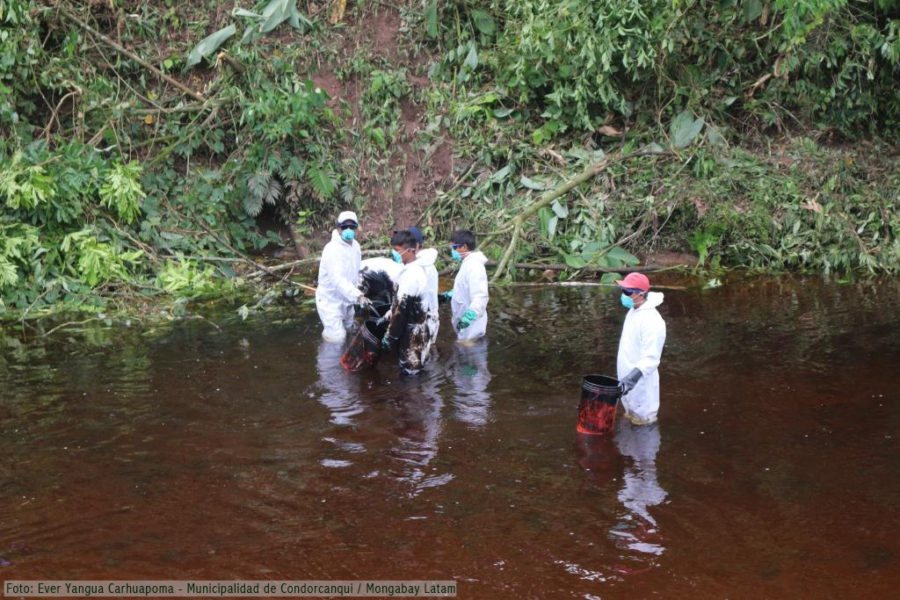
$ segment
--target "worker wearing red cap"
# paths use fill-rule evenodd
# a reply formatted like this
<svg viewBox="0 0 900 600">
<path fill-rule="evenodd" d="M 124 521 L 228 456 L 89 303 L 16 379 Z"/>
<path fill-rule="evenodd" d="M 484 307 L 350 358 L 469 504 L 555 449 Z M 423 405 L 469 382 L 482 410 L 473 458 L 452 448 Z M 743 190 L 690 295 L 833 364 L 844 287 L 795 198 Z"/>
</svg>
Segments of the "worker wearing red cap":
<svg viewBox="0 0 900 600">
<path fill-rule="evenodd" d="M 626 418 L 636 425 L 650 424 L 657 420 L 660 394 L 658 369 L 666 335 L 666 324 L 656 309 L 663 301 L 663 293 L 651 292 L 649 279 L 641 273 L 630 273 L 623 280 L 615 281 L 622 291 L 620 299 L 623 306 L 628 309 L 620 339 L 617 361 L 617 374 Z"/>
</svg>

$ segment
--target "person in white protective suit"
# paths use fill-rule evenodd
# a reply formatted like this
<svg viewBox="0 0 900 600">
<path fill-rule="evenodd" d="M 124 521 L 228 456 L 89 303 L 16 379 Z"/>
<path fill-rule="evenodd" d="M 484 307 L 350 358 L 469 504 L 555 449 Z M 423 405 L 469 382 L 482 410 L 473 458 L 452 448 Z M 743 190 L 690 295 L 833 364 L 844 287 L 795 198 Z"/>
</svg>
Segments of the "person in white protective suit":
<svg viewBox="0 0 900 600">
<path fill-rule="evenodd" d="M 322 338 L 329 342 L 342 342 L 346 336 L 346 332 L 353 324 L 353 305 L 367 306 L 369 301 L 356 286 L 362 256 L 359 245 L 355 240 L 355 232 L 359 225 L 356 213 L 349 211 L 344 211 L 338 216 L 336 229 L 332 231 L 331 239 L 324 247 L 319 267 L 318 284 L 316 291 L 316 308 L 323 327 Z"/>
<path fill-rule="evenodd" d="M 474 234 L 467 230 L 456 230 L 451 236 L 451 258 L 462 263 L 455 278 L 453 289 L 440 295 L 440 301 L 449 301 L 451 305 L 451 321 L 454 325 L 457 333 L 458 342 L 471 342 L 485 336 L 488 318 L 486 310 L 489 298 L 487 274 L 484 266 L 487 260 L 483 253 L 475 251 L 476 241 Z"/>
<path fill-rule="evenodd" d="M 430 289 L 426 269 L 434 264 L 437 251 L 425 249 L 421 252 L 422 256 L 417 256 L 417 244 L 413 235 L 407 230 L 394 232 L 391 241 L 393 259 L 405 265 L 397 280 L 397 288 L 390 313 L 386 317 L 390 323 L 386 334 L 382 340 L 382 347 L 388 351 L 398 347 L 401 371 L 408 375 L 416 374 L 423 368 L 430 357 L 436 337 L 438 321 L 437 292 Z"/>
<path fill-rule="evenodd" d="M 421 262 L 425 272 L 427 280 L 427 292 L 433 306 L 437 309 L 438 303 L 439 275 L 435 265 L 437 257 L 437 250 L 433 249 L 423 249 L 424 239 L 424 235 L 418 227 L 412 226 L 407 229 L 413 236 L 417 244 L 417 259 Z M 439 329 L 439 320 L 435 324 L 433 333 L 436 340 Z"/>
<path fill-rule="evenodd" d="M 663 293 L 651 292 L 649 279 L 641 273 L 630 273 L 623 280 L 615 281 L 622 291 L 620 299 L 623 306 L 628 309 L 621 334 L 617 359 L 617 375 L 626 417 L 634 424 L 644 425 L 656 422 L 660 400 L 660 390 L 658 369 L 666 336 L 666 325 L 656 308 L 663 303 Z"/>
</svg>

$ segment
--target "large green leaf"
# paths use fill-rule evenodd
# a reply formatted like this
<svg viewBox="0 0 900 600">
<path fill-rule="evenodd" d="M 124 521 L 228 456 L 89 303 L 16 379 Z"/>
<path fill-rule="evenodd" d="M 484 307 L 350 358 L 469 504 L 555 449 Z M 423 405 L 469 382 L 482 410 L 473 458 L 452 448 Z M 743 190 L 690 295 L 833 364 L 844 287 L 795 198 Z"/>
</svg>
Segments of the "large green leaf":
<svg viewBox="0 0 900 600">
<path fill-rule="evenodd" d="M 488 12 L 476 9 L 472 11 L 471 15 L 476 26 L 481 33 L 485 35 L 492 35 L 496 29 L 495 22 Z"/>
<path fill-rule="evenodd" d="M 743 15 L 745 22 L 749 22 L 754 21 L 762 15 L 763 11 L 763 4 L 762 0 L 744 0 L 743 5 Z"/>
<path fill-rule="evenodd" d="M 695 119 L 690 111 L 684 110 L 670 123 L 670 135 L 674 148 L 684 148 L 690 145 L 703 128 L 704 122 L 702 118 Z"/>
<path fill-rule="evenodd" d="M 437 0 L 430 0 L 426 8 L 426 32 L 429 38 L 433 39 L 437 37 L 438 33 L 437 16 Z"/>
<path fill-rule="evenodd" d="M 622 279 L 621 274 L 617 273 L 604 273 L 600 279 L 600 283 L 609 284 L 613 284 L 617 281 Z"/>
<path fill-rule="evenodd" d="M 521 176 L 520 182 L 523 186 L 529 189 L 536 190 L 543 190 L 545 186 L 541 183 L 533 180 L 525 176 Z"/>
<path fill-rule="evenodd" d="M 469 50 L 463 64 L 466 67 L 471 70 L 474 70 L 478 65 L 478 55 L 477 50 L 474 44 L 469 44 Z"/>
<path fill-rule="evenodd" d="M 566 264 L 570 267 L 577 269 L 583 268 L 587 265 L 586 261 L 579 255 L 564 253 L 564 259 Z"/>
<path fill-rule="evenodd" d="M 639 259 L 630 253 L 620 247 L 616 246 L 610 249 L 604 256 L 604 260 L 605 266 L 612 267 L 633 266 L 639 264 Z"/>
<path fill-rule="evenodd" d="M 311 184 L 315 190 L 322 199 L 330 198 L 334 191 L 334 183 L 326 172 L 317 168 L 311 168 L 308 172 Z"/>
<path fill-rule="evenodd" d="M 551 207 L 553 211 L 559 218 L 563 219 L 568 216 L 568 207 L 565 205 L 560 203 L 559 200 L 553 200 Z"/>
<path fill-rule="evenodd" d="M 241 41 L 243 42 L 255 39 L 260 35 L 270 32 L 282 23 L 286 21 L 297 30 L 303 31 L 312 27 L 312 23 L 297 9 L 295 0 L 271 0 L 259 14 L 240 8 L 234 9 L 232 15 L 251 18 L 256 22 L 246 29 Z"/>
<path fill-rule="evenodd" d="M 190 68 L 200 62 L 202 58 L 207 58 L 211 55 L 229 38 L 235 34 L 237 28 L 232 24 L 213 33 L 202 40 L 192 49 L 188 56 L 185 68 Z"/>
</svg>

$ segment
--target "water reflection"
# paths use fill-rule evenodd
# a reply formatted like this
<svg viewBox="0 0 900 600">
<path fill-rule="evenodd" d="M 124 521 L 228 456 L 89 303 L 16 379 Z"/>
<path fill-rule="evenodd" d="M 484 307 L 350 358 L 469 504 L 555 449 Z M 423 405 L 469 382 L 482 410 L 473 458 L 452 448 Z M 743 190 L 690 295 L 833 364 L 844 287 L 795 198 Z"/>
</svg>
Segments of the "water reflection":
<svg viewBox="0 0 900 600">
<path fill-rule="evenodd" d="M 898 570 L 897 508 L 900 504 L 897 385 L 891 375 L 900 361 L 900 281 L 888 280 L 875 287 L 757 279 L 738 285 L 666 296 L 672 344 L 663 365 L 666 445 L 660 445 L 661 429 L 619 422 L 616 434 L 579 439 L 578 464 L 573 462 L 578 380 L 613 363 L 623 312 L 602 289 L 500 290 L 492 303 L 491 350 L 453 346 L 452 332 L 442 332 L 441 359 L 415 378 L 399 377 L 395 358 L 364 372 L 346 373 L 340 365 L 341 346 L 297 341 L 320 326 L 315 314 L 253 317 L 216 330 L 199 321 L 177 324 L 167 336 L 134 335 L 97 348 L 58 336 L 22 344 L 0 340 L 0 450 L 7 459 L 0 464 L 0 555 L 12 564 L 2 568 L 8 579 L 27 579 L 37 572 L 82 579 L 139 579 L 164 567 L 171 578 L 386 579 L 400 577 L 460 580 L 460 598 L 579 598 L 708 597 L 891 597 Z"/>
<path fill-rule="evenodd" d="M 340 361 L 343 350 L 343 344 L 321 340 L 319 344 L 317 355 L 316 367 L 318 376 L 317 385 L 322 391 L 317 400 L 330 410 L 331 416 L 330 421 L 336 425 L 349 425 L 353 423 L 353 418 L 363 412 L 363 407 L 359 394 L 359 381 L 358 377 L 344 369 Z"/>
<path fill-rule="evenodd" d="M 659 450 L 661 437 L 658 424 L 646 426 L 636 426 L 623 419 L 617 428 L 615 441 L 619 451 L 626 460 L 622 486 L 618 493 L 618 499 L 624 509 L 618 513 L 618 521 L 609 531 L 610 538 L 619 549 L 635 552 L 637 557 L 660 556 L 664 551 L 658 525 L 648 509 L 662 503 L 667 495 L 657 480 L 656 457 Z"/>
<path fill-rule="evenodd" d="M 411 497 L 418 495 L 422 490 L 442 485 L 453 479 L 453 475 L 449 473 L 441 474 L 436 473 L 436 467 L 432 464 L 438 453 L 440 436 L 443 428 L 442 418 L 443 400 L 438 392 L 438 388 L 441 378 L 437 369 L 423 371 L 418 377 L 401 379 L 401 394 L 391 406 L 395 412 L 393 430 L 396 437 L 389 454 L 395 461 L 395 465 L 390 471 L 404 485 L 406 493 Z"/>
<path fill-rule="evenodd" d="M 492 377 L 488 367 L 488 339 L 482 338 L 470 344 L 454 344 L 452 355 L 447 364 L 447 370 L 455 387 L 452 403 L 456 418 L 460 421 L 475 426 L 484 426 L 490 419 L 490 411 L 491 399 L 487 389 Z"/>
<path fill-rule="evenodd" d="M 579 435 L 577 443 L 577 463 L 589 474 L 590 482 L 599 489 L 605 489 L 621 475 L 621 484 L 616 495 L 618 502 L 612 512 L 612 523 L 607 532 L 608 541 L 615 548 L 618 561 L 609 568 L 617 576 L 642 573 L 656 566 L 665 549 L 659 526 L 649 509 L 666 501 L 667 493 L 660 485 L 657 478 L 656 460 L 661 440 L 659 425 L 637 426 L 623 419 L 617 423 L 614 437 L 606 435 Z M 604 572 L 588 571 L 576 563 L 562 562 L 568 570 L 587 580 L 605 580 L 607 576 Z"/>
</svg>

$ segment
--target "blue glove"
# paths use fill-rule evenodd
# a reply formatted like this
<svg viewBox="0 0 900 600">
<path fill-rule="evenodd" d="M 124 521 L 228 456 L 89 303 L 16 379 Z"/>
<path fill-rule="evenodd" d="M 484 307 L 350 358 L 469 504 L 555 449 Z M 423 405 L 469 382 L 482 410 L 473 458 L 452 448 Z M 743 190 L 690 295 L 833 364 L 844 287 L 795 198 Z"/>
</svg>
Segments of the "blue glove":
<svg viewBox="0 0 900 600">
<path fill-rule="evenodd" d="M 448 291 L 438 295 L 438 300 L 439 304 L 450 302 L 453 296 L 453 290 Z"/>
<path fill-rule="evenodd" d="M 473 322 L 478 318 L 474 310 L 468 308 L 457 324 L 457 330 L 461 330 L 467 328 Z"/>
</svg>

